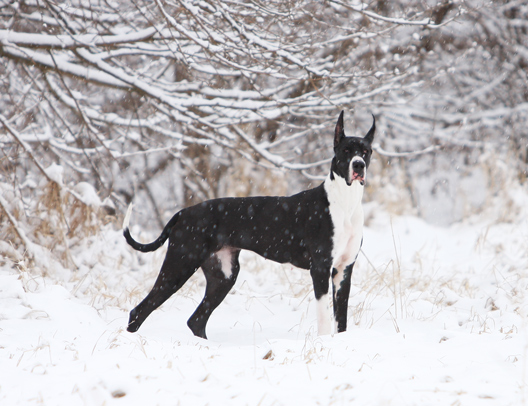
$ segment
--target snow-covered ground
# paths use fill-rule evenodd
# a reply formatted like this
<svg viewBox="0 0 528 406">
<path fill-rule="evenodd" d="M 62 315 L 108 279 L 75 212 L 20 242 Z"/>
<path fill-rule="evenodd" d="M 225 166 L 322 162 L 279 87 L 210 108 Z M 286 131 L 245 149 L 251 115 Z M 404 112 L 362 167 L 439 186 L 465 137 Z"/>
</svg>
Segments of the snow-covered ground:
<svg viewBox="0 0 528 406">
<path fill-rule="evenodd" d="M 45 272 L 22 264 L 0 268 L 0 405 L 310 405 L 409 405 L 528 405 L 528 193 L 517 191 L 508 199 L 500 199 L 484 212 L 449 227 L 432 226 L 415 217 L 393 217 L 367 204 L 368 220 L 363 249 L 354 273 L 350 302 L 348 332 L 333 336 L 316 336 L 315 306 L 308 272 L 281 266 L 245 253 L 239 281 L 207 325 L 210 341 L 194 338 L 185 323 L 203 295 L 204 281 L 200 272 L 179 292 L 149 317 L 136 335 L 125 331 L 129 311 L 149 292 L 164 253 L 140 254 L 126 246 L 120 231 L 109 229 L 70 250 L 78 269 L 74 271 L 56 266 Z M 140 230 L 135 228 L 132 235 L 140 236 Z"/>
</svg>

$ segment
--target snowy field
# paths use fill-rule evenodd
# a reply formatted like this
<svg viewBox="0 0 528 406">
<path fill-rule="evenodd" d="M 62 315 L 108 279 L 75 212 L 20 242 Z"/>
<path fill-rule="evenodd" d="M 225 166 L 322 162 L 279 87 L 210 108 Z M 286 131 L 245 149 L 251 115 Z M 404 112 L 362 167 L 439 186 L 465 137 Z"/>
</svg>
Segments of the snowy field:
<svg viewBox="0 0 528 406">
<path fill-rule="evenodd" d="M 129 312 L 150 290 L 164 253 L 140 254 L 127 247 L 120 232 L 109 228 L 101 235 L 70 249 L 79 270 L 73 271 L 56 266 L 46 273 L 22 263 L 16 269 L 6 265 L 0 271 L 0 405 L 351 405 L 498 405 L 528 405 L 528 377 L 528 193 L 518 191 L 491 204 L 485 212 L 448 227 L 434 227 L 415 217 L 393 217 L 368 204 L 364 246 L 354 273 L 350 302 L 348 332 L 333 336 L 316 336 L 315 305 L 308 272 L 266 261 L 246 253 L 242 258 L 242 271 L 234 289 L 212 317 L 208 327 L 209 342 L 193 337 L 185 322 L 203 296 L 204 280 L 200 272 L 176 295 L 150 316 L 137 334 L 125 332 Z M 154 237 L 132 228 L 133 235 L 146 241 Z"/>
</svg>

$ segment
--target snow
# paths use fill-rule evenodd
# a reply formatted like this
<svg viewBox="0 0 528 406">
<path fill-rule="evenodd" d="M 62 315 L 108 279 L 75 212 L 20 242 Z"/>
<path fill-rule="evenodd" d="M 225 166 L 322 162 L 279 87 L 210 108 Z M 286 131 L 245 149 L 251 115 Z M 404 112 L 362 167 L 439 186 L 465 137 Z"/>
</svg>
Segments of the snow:
<svg viewBox="0 0 528 406">
<path fill-rule="evenodd" d="M 101 207 L 101 201 L 96 191 L 90 183 L 84 182 L 80 182 L 74 186 L 74 190 L 77 194 L 77 195 L 81 197 L 82 202 L 88 206 L 97 207 Z"/>
<path fill-rule="evenodd" d="M 278 265 L 245 252 L 242 256 L 242 271 L 234 289 L 213 315 L 208 326 L 208 342 L 193 336 L 185 323 L 203 296 L 204 281 L 200 271 L 162 307 L 153 313 L 135 335 L 125 331 L 129 312 L 149 291 L 163 259 L 163 251 L 142 255 L 127 247 L 121 233 L 109 227 L 100 235 L 86 239 L 81 245 L 70 248 L 79 269 L 71 270 L 50 266 L 45 272 L 23 260 L 12 266 L 4 264 L 0 269 L 0 405 L 168 405 L 183 404 L 248 405 L 342 405 L 354 403 L 360 405 L 518 405 L 526 403 L 528 279 L 528 192 L 515 188 L 506 204 L 502 196 L 481 213 L 448 227 L 435 226 L 413 216 L 391 216 L 372 203 L 365 205 L 367 223 L 362 254 L 354 271 L 350 301 L 348 332 L 332 336 L 316 336 L 316 308 L 308 272 Z M 155 236 L 142 236 L 139 227 L 133 228 L 132 233 L 147 242 Z"/>
</svg>

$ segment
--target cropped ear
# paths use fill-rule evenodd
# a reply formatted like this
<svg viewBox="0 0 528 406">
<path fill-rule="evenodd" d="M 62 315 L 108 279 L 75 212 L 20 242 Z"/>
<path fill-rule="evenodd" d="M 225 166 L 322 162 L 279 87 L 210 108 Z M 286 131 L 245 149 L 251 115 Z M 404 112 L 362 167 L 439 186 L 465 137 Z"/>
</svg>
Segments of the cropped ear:
<svg viewBox="0 0 528 406">
<path fill-rule="evenodd" d="M 370 130 L 368 132 L 364 138 L 364 140 L 370 144 L 372 144 L 374 137 L 376 127 L 375 122 L 375 117 L 376 116 L 372 115 L 373 119 L 373 123 Z"/>
<path fill-rule="evenodd" d="M 341 111 L 335 129 L 334 144 L 334 148 L 336 147 L 345 136 L 344 130 L 344 126 L 343 121 L 344 111 Z"/>
</svg>

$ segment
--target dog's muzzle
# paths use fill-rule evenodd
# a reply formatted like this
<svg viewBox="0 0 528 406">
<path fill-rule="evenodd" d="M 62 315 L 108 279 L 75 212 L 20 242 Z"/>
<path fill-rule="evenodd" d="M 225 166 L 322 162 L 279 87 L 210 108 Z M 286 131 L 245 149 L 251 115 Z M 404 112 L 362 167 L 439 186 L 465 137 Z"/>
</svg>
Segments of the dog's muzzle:
<svg viewBox="0 0 528 406">
<path fill-rule="evenodd" d="M 366 166 L 365 163 L 362 158 L 357 158 L 356 156 L 351 162 L 350 173 L 348 185 L 351 186 L 352 182 L 356 180 L 360 182 L 361 185 L 364 185 L 365 181 L 365 170 Z"/>
</svg>

